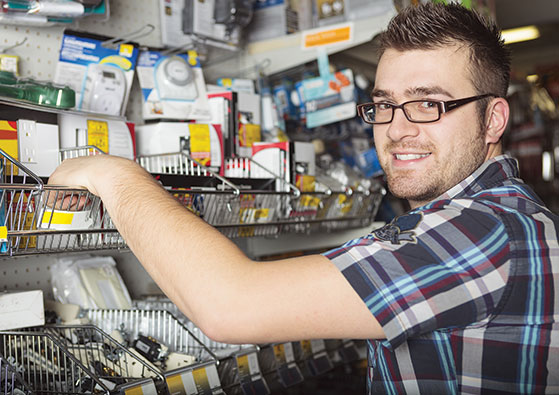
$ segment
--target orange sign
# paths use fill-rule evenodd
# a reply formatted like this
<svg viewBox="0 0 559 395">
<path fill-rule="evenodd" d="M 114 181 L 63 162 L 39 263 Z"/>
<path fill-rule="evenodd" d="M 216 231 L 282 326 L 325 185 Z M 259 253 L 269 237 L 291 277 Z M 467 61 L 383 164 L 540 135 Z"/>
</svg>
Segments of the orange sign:
<svg viewBox="0 0 559 395">
<path fill-rule="evenodd" d="M 348 24 L 346 25 L 327 29 L 319 31 L 311 31 L 303 34 L 303 48 L 307 49 L 334 44 L 338 44 L 352 41 L 352 24 Z"/>
</svg>

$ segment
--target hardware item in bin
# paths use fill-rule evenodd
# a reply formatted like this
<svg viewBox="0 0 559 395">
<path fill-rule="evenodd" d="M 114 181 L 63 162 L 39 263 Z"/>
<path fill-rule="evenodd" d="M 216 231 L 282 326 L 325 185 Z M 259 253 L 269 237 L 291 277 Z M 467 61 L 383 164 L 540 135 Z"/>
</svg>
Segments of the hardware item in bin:
<svg viewBox="0 0 559 395">
<path fill-rule="evenodd" d="M 31 326 L 43 325 L 45 322 L 45 318 L 43 306 L 43 290 L 33 290 L 30 291 L 7 293 L 0 294 L 0 330 L 5 330 L 21 328 Z"/>
<path fill-rule="evenodd" d="M 23 368 L 16 369 L 15 364 L 13 366 L 10 361 L 3 358 L 0 354 L 0 394 L 5 395 L 25 395 L 30 394 L 30 391 L 23 379 L 21 375 Z M 8 358 L 13 362 L 17 363 L 14 358 Z"/>
<path fill-rule="evenodd" d="M 147 359 L 151 362 L 163 362 L 168 353 L 168 348 L 158 342 L 153 338 L 148 336 L 139 335 L 137 339 L 132 344 L 135 350 L 136 350 Z"/>
</svg>

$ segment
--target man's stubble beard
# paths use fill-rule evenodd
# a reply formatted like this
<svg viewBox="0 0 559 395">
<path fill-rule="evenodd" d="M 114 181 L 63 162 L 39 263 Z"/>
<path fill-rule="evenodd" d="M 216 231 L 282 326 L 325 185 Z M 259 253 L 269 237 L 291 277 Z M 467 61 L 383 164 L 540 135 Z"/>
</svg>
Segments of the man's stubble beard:
<svg viewBox="0 0 559 395">
<path fill-rule="evenodd" d="M 395 148 L 417 148 L 419 152 L 431 152 L 435 155 L 435 147 L 422 145 L 414 146 L 410 144 L 392 143 L 384 147 L 385 160 L 382 166 L 385 170 L 389 189 L 394 196 L 414 202 L 429 202 L 443 194 L 469 176 L 485 161 L 486 151 L 486 146 L 483 138 L 484 134 L 480 127 L 471 140 L 466 142 L 467 147 L 456 150 L 454 156 L 449 158 L 448 163 L 440 163 L 446 158 L 434 157 L 435 161 L 434 166 L 420 175 L 414 174 L 414 170 L 393 172 L 388 165 L 392 158 L 388 152 Z"/>
</svg>

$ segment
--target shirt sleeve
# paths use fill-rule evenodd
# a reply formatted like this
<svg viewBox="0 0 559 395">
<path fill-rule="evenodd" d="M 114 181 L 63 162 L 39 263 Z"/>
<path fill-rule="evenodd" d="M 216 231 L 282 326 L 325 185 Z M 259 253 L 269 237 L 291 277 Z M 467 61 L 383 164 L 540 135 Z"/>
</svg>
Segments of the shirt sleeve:
<svg viewBox="0 0 559 395">
<path fill-rule="evenodd" d="M 505 226 L 491 209 L 470 199 L 463 199 L 441 202 L 401 216 L 365 237 L 351 241 L 324 254 L 337 266 L 382 326 L 391 346 L 395 347 L 410 337 L 442 329 L 448 329 L 476 324 L 480 325 L 498 310 L 507 285 L 510 263 L 508 259 L 509 239 Z"/>
</svg>

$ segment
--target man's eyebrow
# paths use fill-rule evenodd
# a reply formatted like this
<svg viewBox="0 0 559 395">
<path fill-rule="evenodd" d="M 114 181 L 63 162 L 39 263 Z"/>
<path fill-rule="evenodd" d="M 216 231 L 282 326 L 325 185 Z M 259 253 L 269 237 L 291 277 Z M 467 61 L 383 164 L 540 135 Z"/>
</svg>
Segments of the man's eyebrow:
<svg viewBox="0 0 559 395">
<path fill-rule="evenodd" d="M 420 87 L 408 88 L 405 92 L 407 96 L 413 96 L 417 97 L 433 95 L 444 95 L 450 98 L 453 98 L 453 95 L 446 90 L 439 86 L 418 86 Z"/>
<path fill-rule="evenodd" d="M 380 97 L 389 99 L 393 97 L 393 94 L 390 92 L 385 90 L 379 89 L 373 89 L 373 91 L 371 93 L 371 98 Z"/>
</svg>

